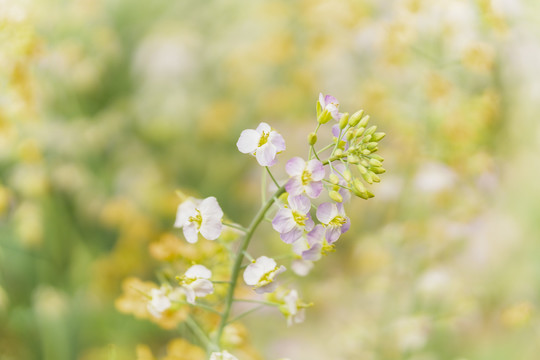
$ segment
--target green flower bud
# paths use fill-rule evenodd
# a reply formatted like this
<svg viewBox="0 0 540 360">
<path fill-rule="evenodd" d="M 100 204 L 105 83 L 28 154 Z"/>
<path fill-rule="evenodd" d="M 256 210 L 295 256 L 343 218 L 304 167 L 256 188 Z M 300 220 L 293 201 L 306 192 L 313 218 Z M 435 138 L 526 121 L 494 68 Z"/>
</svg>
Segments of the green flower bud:
<svg viewBox="0 0 540 360">
<path fill-rule="evenodd" d="M 361 165 L 357 165 L 357 167 L 360 173 L 363 174 L 367 173 L 368 170 L 363 166 Z"/>
<path fill-rule="evenodd" d="M 375 167 L 381 167 L 382 165 L 382 163 L 378 160 L 374 158 L 371 158 L 369 161 L 370 164 Z"/>
<path fill-rule="evenodd" d="M 377 142 L 383 139 L 386 135 L 386 133 L 382 132 L 376 132 L 375 134 L 374 132 L 372 139 Z"/>
<path fill-rule="evenodd" d="M 366 116 L 362 118 L 358 124 L 359 127 L 366 127 L 370 119 L 370 117 L 371 116 L 367 115 Z"/>
<path fill-rule="evenodd" d="M 369 142 L 367 145 L 367 149 L 371 150 L 372 152 L 376 147 L 377 149 L 378 144 L 377 142 Z"/>
<path fill-rule="evenodd" d="M 339 125 L 340 129 L 344 129 L 348 123 L 349 115 L 349 113 L 344 113 L 341 118 L 339 122 Z"/>
<path fill-rule="evenodd" d="M 360 152 L 364 155 L 370 155 L 371 153 L 372 152 L 368 149 L 365 149 Z"/>
<path fill-rule="evenodd" d="M 372 158 L 377 160 L 381 162 L 381 164 L 384 160 L 385 159 L 381 156 L 377 154 L 372 154 L 371 157 Z"/>
<path fill-rule="evenodd" d="M 362 161 L 360 163 L 361 165 L 367 168 L 370 166 L 369 162 L 364 159 L 362 159 Z"/>
<path fill-rule="evenodd" d="M 317 137 L 316 133 L 313 132 L 308 135 L 308 141 L 309 145 L 314 146 L 317 141 Z"/>
<path fill-rule="evenodd" d="M 317 101 L 316 105 L 316 109 L 317 117 L 318 119 L 321 113 L 322 109 L 321 105 L 319 101 Z"/>
<path fill-rule="evenodd" d="M 362 118 L 364 114 L 364 110 L 360 110 L 356 112 L 349 118 L 349 125 L 353 127 L 357 125 L 360 121 Z"/>
<path fill-rule="evenodd" d="M 365 135 L 365 136 L 372 135 L 374 134 L 377 128 L 377 127 L 378 126 L 374 125 L 372 126 L 366 130 Z"/>
<path fill-rule="evenodd" d="M 345 136 L 345 138 L 347 141 L 351 141 L 354 137 L 354 132 L 352 129 L 348 131 L 347 132 Z"/>
<path fill-rule="evenodd" d="M 348 182 L 350 182 L 352 178 L 352 174 L 350 170 L 346 169 L 343 173 L 343 175 L 344 179 Z"/>
<path fill-rule="evenodd" d="M 341 203 L 343 200 L 342 196 L 336 191 L 330 191 L 329 194 L 330 198 L 335 201 L 339 203 Z"/>
<path fill-rule="evenodd" d="M 363 143 L 367 143 L 371 141 L 371 138 L 372 136 L 368 134 L 364 134 L 364 136 L 362 140 Z"/>
<path fill-rule="evenodd" d="M 329 177 L 330 182 L 333 184 L 338 184 L 339 182 L 339 178 L 335 173 L 331 173 Z"/>
<path fill-rule="evenodd" d="M 380 183 L 380 177 L 374 173 L 375 172 L 370 171 L 370 175 L 372 179 L 373 182 Z"/>
<path fill-rule="evenodd" d="M 347 157 L 347 161 L 352 164 L 358 164 L 360 161 L 359 157 L 355 155 L 348 155 Z"/>
<path fill-rule="evenodd" d="M 372 184 L 373 182 L 372 172 L 368 172 L 367 169 L 365 173 L 361 173 L 362 176 L 367 183 Z"/>
<path fill-rule="evenodd" d="M 374 196 L 374 194 L 368 190 L 366 192 L 368 196 L 368 198 L 373 198 Z"/>
<path fill-rule="evenodd" d="M 365 130 L 365 127 L 360 127 L 356 129 L 354 136 L 357 138 L 362 136 Z"/>
<path fill-rule="evenodd" d="M 331 113 L 327 110 L 324 110 L 318 117 L 317 121 L 321 124 L 326 124 L 332 117 Z"/>
<path fill-rule="evenodd" d="M 373 167 L 370 169 L 373 173 L 378 174 L 382 174 L 386 172 L 386 170 L 384 168 L 380 167 Z"/>
<path fill-rule="evenodd" d="M 369 197 L 367 189 L 364 186 L 359 179 L 355 179 L 353 185 L 352 189 L 354 194 L 359 197 L 367 200 Z"/>
<path fill-rule="evenodd" d="M 337 157 L 341 157 L 343 155 L 343 151 L 340 149 L 336 149 L 334 152 L 334 156 Z"/>
</svg>

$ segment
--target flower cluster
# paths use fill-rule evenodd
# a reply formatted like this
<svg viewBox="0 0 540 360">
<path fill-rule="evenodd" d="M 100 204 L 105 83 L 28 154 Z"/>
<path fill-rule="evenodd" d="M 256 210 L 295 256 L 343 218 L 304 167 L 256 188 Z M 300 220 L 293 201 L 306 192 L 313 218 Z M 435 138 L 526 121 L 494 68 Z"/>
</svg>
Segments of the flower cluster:
<svg viewBox="0 0 540 360">
<path fill-rule="evenodd" d="M 350 115 L 339 111 L 340 104 L 334 96 L 320 94 L 317 104 L 317 124 L 315 130 L 308 136 L 309 150 L 307 158 L 293 157 L 285 163 L 284 169 L 289 178 L 281 184 L 276 181 L 269 168 L 277 163 L 278 157 L 286 148 L 284 138 L 266 123 L 262 123 L 254 130 L 243 130 L 236 144 L 240 152 L 253 155 L 275 183 L 277 190 L 263 205 L 248 228 L 224 220 L 224 215 L 215 196 L 204 199 L 187 198 L 179 205 L 174 226 L 181 229 L 187 242 L 192 244 L 197 242 L 200 234 L 204 239 L 230 244 L 222 235 L 224 226 L 244 234 L 243 239 L 232 256 L 229 280 L 216 280 L 211 270 L 202 264 L 193 264 L 179 277 L 176 288 L 167 283 L 159 288 L 152 288 L 148 295 L 147 311 L 157 319 L 176 304 L 198 307 L 219 314 L 219 325 L 211 330 L 215 335 L 216 342 L 207 344 L 211 359 L 237 359 L 223 348 L 221 340 L 230 321 L 233 301 L 260 302 L 265 305 L 274 306 L 286 317 L 288 326 L 304 321 L 306 308 L 312 305 L 302 301 L 297 290 L 278 286 L 278 278 L 287 268 L 271 257 L 263 255 L 253 259 L 248 252 L 248 246 L 256 229 L 272 210 L 276 209 L 270 224 L 283 242 L 290 245 L 294 254 L 291 269 L 296 273 L 304 276 L 322 256 L 334 251 L 336 242 L 349 229 L 351 222 L 345 211 L 344 204 L 353 194 L 366 200 L 374 196 L 364 185 L 380 181 L 379 175 L 385 171 L 382 167 L 383 158 L 377 154 L 379 141 L 384 137 L 384 133 L 376 132 L 376 126 L 368 127 L 369 118 L 362 110 Z M 333 119 L 336 123 L 332 127 L 333 141 L 322 148 L 316 149 L 318 132 L 322 126 Z M 238 279 L 242 275 L 245 284 L 253 289 L 254 297 L 249 299 L 238 299 L 234 297 Z M 196 299 L 213 295 L 211 305 Z M 266 294 L 266 300 L 257 299 L 257 294 Z M 226 289 L 217 291 L 214 284 L 221 284 L 217 289 Z M 252 261 L 244 264 L 245 257 Z"/>
</svg>

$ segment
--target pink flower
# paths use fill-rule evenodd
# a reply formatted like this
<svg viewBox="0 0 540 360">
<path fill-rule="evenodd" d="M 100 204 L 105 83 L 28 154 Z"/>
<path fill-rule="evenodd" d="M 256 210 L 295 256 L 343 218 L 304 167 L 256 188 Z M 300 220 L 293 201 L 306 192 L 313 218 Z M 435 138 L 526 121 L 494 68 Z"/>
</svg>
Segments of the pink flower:
<svg viewBox="0 0 540 360">
<path fill-rule="evenodd" d="M 306 163 L 301 157 L 294 157 L 288 161 L 285 167 L 286 171 L 291 177 L 286 184 L 285 187 L 288 193 L 293 196 L 299 195 L 305 193 L 312 198 L 317 198 L 323 190 L 322 180 L 325 175 L 325 170 L 323 164 L 317 160 L 311 160 Z"/>
<path fill-rule="evenodd" d="M 339 108 L 339 101 L 334 97 L 330 95 L 323 96 L 322 92 L 321 94 L 320 92 L 319 99 L 319 103 L 323 112 L 328 111 L 333 119 L 337 121 L 339 121 L 340 117 Z"/>
<path fill-rule="evenodd" d="M 282 136 L 271 128 L 268 124 L 261 122 L 256 130 L 249 129 L 242 131 L 237 146 L 240 152 L 253 154 L 261 166 L 271 166 L 275 164 L 277 154 L 285 150 L 285 142 Z"/>
<path fill-rule="evenodd" d="M 309 213 L 311 206 L 310 200 L 306 197 L 302 195 L 288 197 L 289 206 L 278 210 L 272 222 L 273 228 L 280 233 L 281 239 L 286 243 L 290 244 L 301 238 L 304 232 L 305 231 L 309 231 L 313 228 L 314 224 Z"/>
<path fill-rule="evenodd" d="M 346 232 L 350 226 L 350 221 L 344 212 L 342 204 L 328 203 L 329 202 L 320 204 L 316 213 L 318 220 L 322 223 L 325 228 L 325 238 L 329 245 L 337 241 L 341 234 Z"/>
</svg>

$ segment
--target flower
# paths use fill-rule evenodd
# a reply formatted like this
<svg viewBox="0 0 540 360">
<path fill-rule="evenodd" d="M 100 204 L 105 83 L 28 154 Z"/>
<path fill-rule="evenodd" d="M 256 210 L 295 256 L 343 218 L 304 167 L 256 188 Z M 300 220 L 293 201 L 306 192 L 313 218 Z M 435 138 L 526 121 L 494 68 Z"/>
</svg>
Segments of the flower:
<svg viewBox="0 0 540 360">
<path fill-rule="evenodd" d="M 191 304 L 195 304 L 195 297 L 204 297 L 213 293 L 214 289 L 213 287 L 213 283 L 209 280 L 212 275 L 211 271 L 204 266 L 196 264 L 192 266 L 187 270 L 183 276 L 179 278 L 181 284 L 186 296 L 186 301 Z"/>
<path fill-rule="evenodd" d="M 344 212 L 342 204 L 328 203 L 322 203 L 317 209 L 316 215 L 318 219 L 323 225 L 325 228 L 325 239 L 330 245 L 337 241 L 340 235 L 348 230 L 350 226 L 350 221 Z"/>
<path fill-rule="evenodd" d="M 189 198 L 179 205 L 174 226 L 183 229 L 183 233 L 186 239 L 190 243 L 196 243 L 198 240 L 198 233 L 208 240 L 215 240 L 220 236 L 222 229 L 222 223 L 223 213 L 215 197 L 209 197 L 201 201 L 200 199 Z"/>
<path fill-rule="evenodd" d="M 312 198 L 317 198 L 323 190 L 322 180 L 325 175 L 325 170 L 323 164 L 318 160 L 313 159 L 306 163 L 301 157 L 294 157 L 288 161 L 285 167 L 286 171 L 291 177 L 287 182 L 285 186 L 286 189 L 289 194 L 295 196 L 305 193 Z"/>
<path fill-rule="evenodd" d="M 285 142 L 282 136 L 271 128 L 268 124 L 261 122 L 256 130 L 249 129 L 243 130 L 237 143 L 238 150 L 243 153 L 249 153 L 255 155 L 258 162 L 261 166 L 270 166 L 274 165 L 276 161 L 275 159 L 277 154 L 285 150 Z"/>
<path fill-rule="evenodd" d="M 280 306 L 280 310 L 287 318 L 287 325 L 290 326 L 296 323 L 302 323 L 305 319 L 305 308 L 311 305 L 301 303 L 298 294 L 296 290 L 291 290 L 284 298 L 284 304 Z"/>
<path fill-rule="evenodd" d="M 243 275 L 244 280 L 247 285 L 252 286 L 256 293 L 274 292 L 276 285 L 274 281 L 275 277 L 287 269 L 283 266 L 277 266 L 276 260 L 265 256 L 261 256 L 248 265 Z"/>
<path fill-rule="evenodd" d="M 213 352 L 210 356 L 210 360 L 238 360 L 237 358 L 228 352 L 228 351 L 225 350 L 221 352 Z"/>
<path fill-rule="evenodd" d="M 325 254 L 329 252 L 334 251 L 333 246 L 328 244 L 324 239 L 325 231 L 324 227 L 318 223 L 303 239 L 294 243 L 293 247 L 293 251 L 297 254 L 301 256 L 303 260 L 308 261 L 317 261 L 321 258 L 322 254 Z"/>
<path fill-rule="evenodd" d="M 309 212 L 311 205 L 310 200 L 306 197 L 302 195 L 288 197 L 289 207 L 281 208 L 276 214 L 272 222 L 273 228 L 280 233 L 281 239 L 286 243 L 290 244 L 302 237 L 304 230 L 309 231 L 313 228 L 314 223 Z"/>
<path fill-rule="evenodd" d="M 338 190 L 339 194 L 341 195 L 343 200 L 342 202 L 346 202 L 350 200 L 351 196 L 350 190 L 347 188 L 349 184 L 348 183 L 348 182 L 343 176 L 347 170 L 345 165 L 340 162 L 335 163 L 337 164 L 333 164 L 332 169 L 332 174 L 336 174 L 338 181 L 337 185 L 340 185 Z"/>
<path fill-rule="evenodd" d="M 166 293 L 167 292 L 165 288 L 162 287 L 158 289 L 151 289 L 150 294 L 150 300 L 147 305 L 148 310 L 154 317 L 159 318 L 162 316 L 162 313 L 171 307 L 171 302 Z"/>
<path fill-rule="evenodd" d="M 325 110 L 333 119 L 339 121 L 340 117 L 339 108 L 339 101 L 334 97 L 330 95 L 323 96 L 322 92 L 321 94 L 320 92 L 319 98 L 319 102 L 321 109 L 324 114 Z"/>
</svg>

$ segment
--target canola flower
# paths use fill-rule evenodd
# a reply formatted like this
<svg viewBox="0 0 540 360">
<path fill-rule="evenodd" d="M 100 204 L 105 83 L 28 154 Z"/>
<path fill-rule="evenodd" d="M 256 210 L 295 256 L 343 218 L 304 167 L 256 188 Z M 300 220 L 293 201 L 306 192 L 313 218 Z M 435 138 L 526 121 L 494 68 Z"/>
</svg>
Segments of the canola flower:
<svg viewBox="0 0 540 360">
<path fill-rule="evenodd" d="M 288 326 L 305 321 L 306 309 L 314 304 L 304 302 L 296 289 L 283 288 L 279 281 L 285 275 L 286 267 L 278 262 L 276 257 L 261 255 L 255 259 L 247 252 L 256 230 L 273 209 L 277 209 L 271 221 L 272 227 L 294 255 L 291 265 L 293 272 L 305 277 L 321 257 L 335 251 L 335 243 L 351 227 L 351 220 L 345 211 L 343 201 L 350 199 L 351 193 L 366 200 L 374 196 L 363 183 L 371 184 L 380 181 L 378 175 L 384 173 L 382 166 L 383 158 L 377 154 L 379 141 L 384 137 L 384 133 L 377 133 L 375 125 L 368 128 L 369 116 L 364 116 L 364 111 L 359 111 L 350 116 L 346 113 L 339 113 L 339 101 L 332 96 L 320 94 L 317 104 L 317 124 L 315 130 L 308 136 L 309 150 L 307 158 L 294 157 L 286 162 L 285 170 L 289 177 L 283 185 L 277 182 L 269 167 L 276 164 L 277 155 L 285 150 L 285 142 L 282 136 L 265 123 L 261 123 L 255 130 L 248 129 L 241 132 L 237 145 L 239 152 L 253 155 L 262 167 L 264 176 L 267 172 L 277 188 L 272 196 L 265 200 L 248 227 L 227 222 L 216 198 L 211 196 L 204 199 L 186 198 L 178 207 L 174 226 L 181 229 L 187 243 L 197 243 L 199 235 L 208 240 L 217 240 L 229 249 L 232 258 L 224 263 L 230 265 L 230 272 L 223 272 L 214 260 L 204 264 L 194 262 L 181 276 L 177 276 L 178 284 L 167 283 L 149 292 L 147 309 L 154 317 L 159 317 L 166 311 L 173 311 L 178 306 L 191 306 L 218 317 L 216 322 L 202 326 L 188 314 L 186 321 L 207 351 L 211 359 L 237 359 L 223 348 L 225 330 L 231 323 L 259 309 L 253 308 L 232 317 L 233 303 L 243 302 L 275 307 L 284 315 Z M 331 118 L 339 122 L 331 143 L 316 150 L 318 130 Z M 253 294 L 266 295 L 266 300 L 251 297 L 240 299 L 235 297 L 236 290 L 242 284 L 237 281 L 240 275 Z M 224 228 L 229 228 L 241 233 L 243 237 L 235 247 L 229 247 L 230 240 L 224 234 Z M 179 293 L 183 294 L 185 301 L 179 298 Z M 246 258 L 251 262 L 244 264 Z M 267 191 L 263 185 L 263 194 Z"/>
</svg>

